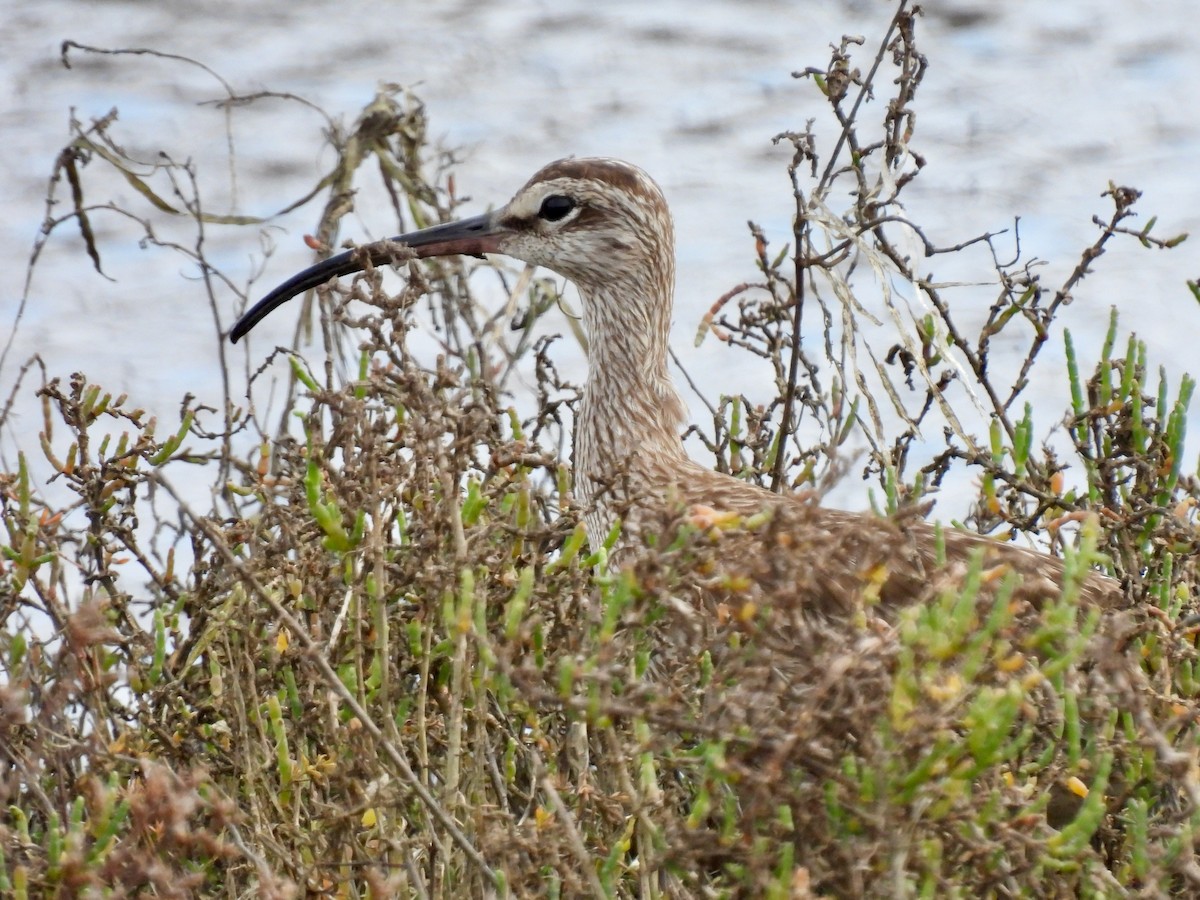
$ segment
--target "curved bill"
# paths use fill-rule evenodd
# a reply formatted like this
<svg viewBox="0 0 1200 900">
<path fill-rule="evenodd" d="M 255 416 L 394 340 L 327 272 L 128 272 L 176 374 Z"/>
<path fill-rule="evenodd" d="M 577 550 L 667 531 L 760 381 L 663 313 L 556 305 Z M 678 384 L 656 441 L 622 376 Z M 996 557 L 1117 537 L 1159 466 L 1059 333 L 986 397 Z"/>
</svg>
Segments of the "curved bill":
<svg viewBox="0 0 1200 900">
<path fill-rule="evenodd" d="M 496 226 L 493 213 L 435 226 L 367 245 L 329 258 L 297 274 L 270 292 L 243 315 L 230 332 L 230 341 L 236 343 L 273 310 L 295 296 L 325 283 L 331 279 L 362 271 L 367 261 L 374 265 L 386 265 L 396 260 L 396 244 L 402 244 L 413 250 L 415 258 L 422 258 L 463 254 L 476 256 L 499 251 L 497 239 L 501 229 Z"/>
</svg>

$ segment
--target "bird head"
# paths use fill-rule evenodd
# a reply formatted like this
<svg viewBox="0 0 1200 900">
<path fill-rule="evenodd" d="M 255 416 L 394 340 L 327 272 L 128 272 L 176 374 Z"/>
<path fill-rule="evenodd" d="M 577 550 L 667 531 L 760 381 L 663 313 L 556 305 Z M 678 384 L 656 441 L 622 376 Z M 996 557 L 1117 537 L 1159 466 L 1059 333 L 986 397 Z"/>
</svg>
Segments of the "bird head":
<svg viewBox="0 0 1200 900">
<path fill-rule="evenodd" d="M 367 263 L 384 264 L 396 258 L 395 245 L 404 245 L 418 258 L 497 253 L 552 270 L 575 282 L 584 293 L 613 281 L 660 280 L 668 297 L 673 275 L 673 231 L 669 211 L 660 189 L 646 173 L 631 164 L 608 158 L 567 158 L 542 167 L 500 210 L 416 231 L 331 257 L 297 274 L 264 297 L 237 322 L 229 336 L 235 343 L 275 308 L 295 296 L 335 278 L 361 271 Z"/>
</svg>

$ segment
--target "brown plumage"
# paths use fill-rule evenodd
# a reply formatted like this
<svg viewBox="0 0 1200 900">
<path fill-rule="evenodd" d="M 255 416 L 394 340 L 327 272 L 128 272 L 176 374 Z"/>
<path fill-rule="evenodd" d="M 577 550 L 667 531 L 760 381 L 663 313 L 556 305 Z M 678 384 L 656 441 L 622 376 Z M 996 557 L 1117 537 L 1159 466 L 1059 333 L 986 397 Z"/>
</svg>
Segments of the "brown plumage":
<svg viewBox="0 0 1200 900">
<path fill-rule="evenodd" d="M 421 257 L 497 252 L 550 269 L 574 281 L 580 293 L 590 345 L 589 372 L 577 420 L 574 461 L 576 492 L 586 510 L 587 533 L 594 546 L 603 539 L 621 512 L 626 537 L 633 543 L 649 522 L 662 522 L 666 509 L 691 510 L 699 516 L 726 513 L 748 516 L 770 510 L 772 520 L 756 534 L 722 538 L 736 554 L 729 563 L 766 578 L 762 560 L 746 544 L 759 540 L 758 552 L 789 553 L 796 584 L 815 607 L 831 610 L 868 591 L 889 606 L 913 600 L 938 582 L 938 576 L 957 577 L 978 551 L 994 584 L 1007 569 L 1022 575 L 1019 593 L 1033 597 L 1056 593 L 1064 571 L 1058 558 L 970 533 L 947 529 L 944 534 L 945 563 L 938 559 L 935 529 L 920 518 L 898 521 L 822 508 L 791 496 L 777 494 L 699 465 L 686 456 L 680 437 L 685 425 L 685 407 L 668 374 L 668 338 L 675 277 L 673 224 L 659 186 L 639 168 L 614 159 L 569 159 L 552 162 L 533 176 L 504 207 L 491 213 L 393 238 Z M 271 310 L 296 294 L 362 268 L 360 252 L 335 256 L 295 276 L 254 306 L 231 331 L 235 343 Z M 1120 600 L 1119 586 L 1111 579 L 1093 574 L 1083 586 L 1086 599 L 1109 606 Z M 379 264 L 394 258 L 388 241 L 363 248 Z"/>
</svg>

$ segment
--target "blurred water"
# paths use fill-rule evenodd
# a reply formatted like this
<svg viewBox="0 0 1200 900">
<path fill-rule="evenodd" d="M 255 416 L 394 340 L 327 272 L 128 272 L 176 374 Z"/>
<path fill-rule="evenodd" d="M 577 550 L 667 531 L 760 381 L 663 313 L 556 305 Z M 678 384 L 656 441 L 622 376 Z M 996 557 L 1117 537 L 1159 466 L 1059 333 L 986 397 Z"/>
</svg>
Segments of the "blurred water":
<svg viewBox="0 0 1200 900">
<path fill-rule="evenodd" d="M 829 44 L 852 32 L 876 44 L 892 12 L 889 2 L 788 3 L 784 2 L 492 2 L 247 4 L 225 0 L 155 3 L 49 0 L 12 9 L 0 37 L 0 69 L 11 96 L 0 112 L 0 180 L 7 213 L 0 222 L 0 337 L 13 323 L 51 165 L 66 136 L 69 109 L 83 120 L 120 108 L 120 135 L 157 144 L 133 148 L 150 160 L 160 151 L 194 161 L 210 210 L 267 215 L 301 195 L 332 160 L 322 145 L 322 119 L 292 103 L 259 104 L 233 113 L 238 180 L 231 185 L 223 113 L 199 103 L 223 97 L 219 84 L 200 70 L 147 57 L 114 59 L 74 53 L 69 71 L 58 62 L 64 38 L 104 47 L 147 47 L 200 59 L 240 90 L 296 92 L 349 121 L 383 80 L 416 85 L 444 142 L 469 148 L 457 185 L 478 209 L 502 202 L 542 163 L 567 154 L 623 156 L 643 166 L 660 181 L 676 213 L 680 272 L 674 347 L 703 390 L 769 395 L 760 371 L 714 341 L 691 346 L 699 316 L 728 288 L 755 275 L 745 220 L 760 222 L 779 247 L 791 234 L 785 149 L 771 147 L 770 136 L 815 117 L 827 140 L 834 134 L 811 85 L 791 79 L 790 71 L 826 62 Z M 1043 273 L 1049 285 L 1062 281 L 1095 233 L 1090 216 L 1111 209 L 1099 196 L 1110 179 L 1144 189 L 1143 215 L 1158 214 L 1159 232 L 1200 231 L 1200 104 L 1200 55 L 1191 44 L 1193 0 L 929 2 L 918 35 L 931 66 L 918 101 L 918 147 L 930 163 L 907 195 L 912 216 L 939 245 L 1008 226 L 1021 214 L 1024 253 L 1053 261 Z M 220 381 L 212 311 L 179 256 L 137 246 L 137 232 L 121 219 L 94 216 L 109 281 L 94 272 L 74 231 L 63 228 L 48 245 L 0 385 L 6 397 L 18 365 L 36 351 L 56 376 L 79 370 L 172 423 L 184 392 L 219 405 Z M 1196 364 L 1193 345 L 1200 314 L 1183 281 L 1200 276 L 1194 248 L 1150 255 L 1129 241 L 1100 260 L 1101 276 L 1084 282 L 1066 319 L 1086 360 L 1093 359 L 1114 303 L 1173 377 Z M 298 237 L 313 228 L 320 206 L 314 204 L 277 221 L 279 247 L 259 285 L 267 288 L 312 260 Z M 260 249 L 249 230 L 213 228 L 205 251 L 234 278 L 249 278 Z M 1065 407 L 1060 365 L 1051 365 L 1032 388 L 1046 429 Z M 392 223 L 383 199 L 360 194 L 355 239 L 384 236 Z M 281 311 L 255 331 L 254 362 L 289 334 L 294 318 Z M 929 262 L 941 281 L 978 276 L 988 264 L 983 250 L 956 261 Z M 965 329 L 984 314 L 991 293 L 952 293 Z M 584 363 L 566 340 L 557 347 L 563 370 L 581 380 Z M 23 401 L 19 410 L 31 441 L 40 424 L 35 405 Z M 217 297 L 224 323 L 232 321 L 234 297 Z M 114 193 L 132 204 L 133 190 L 114 183 Z M 851 484 L 840 501 L 862 506 Z"/>
</svg>

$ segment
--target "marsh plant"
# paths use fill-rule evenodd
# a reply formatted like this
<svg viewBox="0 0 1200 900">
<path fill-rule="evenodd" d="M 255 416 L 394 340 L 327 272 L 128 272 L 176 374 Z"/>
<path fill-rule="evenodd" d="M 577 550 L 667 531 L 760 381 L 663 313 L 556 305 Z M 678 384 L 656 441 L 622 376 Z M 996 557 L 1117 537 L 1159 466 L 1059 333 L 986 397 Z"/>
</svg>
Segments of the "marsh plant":
<svg viewBox="0 0 1200 900">
<path fill-rule="evenodd" d="M 974 566 L 886 616 L 865 597 L 847 598 L 859 614 L 831 619 L 806 615 L 803 583 L 772 577 L 775 561 L 803 551 L 782 541 L 736 576 L 718 564 L 727 532 L 668 515 L 647 552 L 610 560 L 613 543 L 589 547 L 570 490 L 569 429 L 579 390 L 555 368 L 564 339 L 508 328 L 514 309 L 527 327 L 559 301 L 555 284 L 496 262 L 455 259 L 403 266 L 399 291 L 373 272 L 308 297 L 293 348 L 227 354 L 220 409 L 186 398 L 179 411 L 146 411 L 80 374 L 23 366 L 0 420 L 9 435 L 0 486 L 0 887 L 4 896 L 674 897 L 1194 895 L 1198 890 L 1196 477 L 1183 445 L 1192 380 L 1172 385 L 1115 317 L 1096 347 L 1071 335 L 1071 314 L 1103 280 L 1102 253 L 1114 241 L 1138 241 L 1153 255 L 1182 241 L 1138 217 L 1136 189 L 1097 185 L 1096 235 L 1062 284 L 1047 284 L 1007 230 L 936 247 L 900 203 L 924 166 L 914 115 L 924 69 L 913 12 L 902 2 L 876 44 L 844 38 L 825 65 L 797 72 L 828 111 L 826 122 L 777 137 L 793 154 L 781 181 L 796 202 L 793 240 L 777 247 L 752 224 L 746 251 L 758 274 L 716 299 L 698 334 L 769 366 L 774 398 L 714 397 L 691 438 L 715 468 L 782 490 L 822 493 L 844 476 L 863 477 L 880 515 L 926 515 L 949 476 L 973 487 L 961 526 L 1065 556 L 1062 590 L 1038 604 L 1021 600 L 1006 574 Z M 114 217 L 206 273 L 187 289 L 207 296 L 222 330 L 257 293 L 204 256 L 211 229 L 242 229 L 253 247 L 260 220 L 204 212 L 192 163 L 139 164 L 115 115 L 78 123 L 52 169 L 45 228 L 30 265 L 47 242 L 77 234 L 98 268 L 106 251 L 93 223 Z M 424 108 L 410 91 L 383 89 L 350 127 L 328 123 L 336 164 L 300 203 L 321 207 L 312 246 L 333 248 L 356 188 L 387 191 L 401 232 L 455 215 L 454 154 L 429 145 Z M 933 278 L 941 255 L 989 247 L 987 314 L 964 327 L 957 292 Z M 1066 347 L 1067 409 L 1034 409 L 1025 388 L 1059 334 Z M 1122 608 L 1089 608 L 1078 588 L 1092 566 L 1121 582 Z M 41 398 L 40 436 L 9 421 L 15 397 Z M 125 205 L 98 194 L 113 173 L 135 191 Z M 113 52 L 112 66 L 139 64 L 124 52 L 66 46 L 68 57 Z M 165 221 L 190 223 L 193 241 L 161 238 Z M 226 115 L 263 99 L 227 93 Z M 211 504 L 196 506 L 194 485 L 211 485 Z"/>
</svg>

